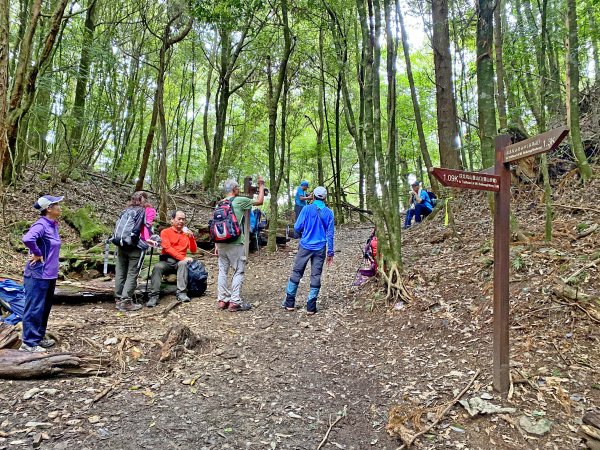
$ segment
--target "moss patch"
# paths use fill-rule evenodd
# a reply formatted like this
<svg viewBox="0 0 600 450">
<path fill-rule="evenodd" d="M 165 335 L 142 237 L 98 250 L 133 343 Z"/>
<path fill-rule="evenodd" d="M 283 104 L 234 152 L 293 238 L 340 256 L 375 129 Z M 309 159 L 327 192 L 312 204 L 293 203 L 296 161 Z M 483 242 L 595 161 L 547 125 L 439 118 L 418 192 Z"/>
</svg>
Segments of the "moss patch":
<svg viewBox="0 0 600 450">
<path fill-rule="evenodd" d="M 27 247 L 23 244 L 22 239 L 23 235 L 27 232 L 32 223 L 28 221 L 23 220 L 15 223 L 9 228 L 9 241 L 11 246 L 17 251 L 23 253 L 28 253 Z"/>
<path fill-rule="evenodd" d="M 67 208 L 63 208 L 63 214 L 64 220 L 78 231 L 81 240 L 84 246 L 88 247 L 96 243 L 101 240 L 101 238 L 109 234 L 110 230 L 100 222 L 95 215 L 92 207 L 88 205 L 73 211 Z"/>
</svg>

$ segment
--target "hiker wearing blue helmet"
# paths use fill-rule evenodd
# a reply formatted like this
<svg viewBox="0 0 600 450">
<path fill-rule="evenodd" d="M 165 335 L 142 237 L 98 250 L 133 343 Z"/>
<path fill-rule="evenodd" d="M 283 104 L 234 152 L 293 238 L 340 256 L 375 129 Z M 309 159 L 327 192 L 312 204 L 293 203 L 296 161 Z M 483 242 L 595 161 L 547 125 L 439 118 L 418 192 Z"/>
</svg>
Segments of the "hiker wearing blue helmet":
<svg viewBox="0 0 600 450">
<path fill-rule="evenodd" d="M 334 256 L 334 213 L 324 204 L 328 193 L 324 187 L 320 186 L 314 189 L 314 203 L 303 208 L 294 226 L 295 231 L 302 234 L 291 275 L 289 279 L 286 291 L 286 296 L 281 306 L 289 311 L 295 311 L 295 299 L 299 283 L 309 262 L 311 263 L 310 286 L 307 302 L 307 314 L 311 315 L 317 312 L 317 299 L 321 285 L 321 275 L 324 263 L 331 264 Z"/>
<path fill-rule="evenodd" d="M 313 195 L 307 193 L 309 186 L 309 181 L 303 180 L 300 184 L 296 190 L 295 199 L 295 208 L 294 206 L 295 217 L 296 221 L 298 219 L 303 208 L 303 207 L 307 205 L 307 200 L 313 200 Z"/>
</svg>

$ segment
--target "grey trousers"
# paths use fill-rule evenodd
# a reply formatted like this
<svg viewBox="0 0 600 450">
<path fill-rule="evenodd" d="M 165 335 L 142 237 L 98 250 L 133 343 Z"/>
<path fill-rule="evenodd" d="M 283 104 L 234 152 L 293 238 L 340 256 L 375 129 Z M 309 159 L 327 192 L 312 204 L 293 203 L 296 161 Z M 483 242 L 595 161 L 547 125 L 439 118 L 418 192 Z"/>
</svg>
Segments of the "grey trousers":
<svg viewBox="0 0 600 450">
<path fill-rule="evenodd" d="M 219 269 L 218 280 L 218 293 L 217 297 L 219 301 L 231 302 L 238 304 L 242 302 L 241 295 L 241 290 L 245 274 L 246 257 L 244 251 L 244 245 L 236 244 L 220 243 L 218 246 L 218 265 Z M 229 268 L 233 268 L 233 275 L 230 288 L 228 285 L 228 276 Z"/>
<path fill-rule="evenodd" d="M 125 299 L 133 297 L 137 284 L 137 277 L 140 269 L 139 265 L 142 254 L 141 250 L 135 247 L 130 248 L 124 247 L 118 247 L 117 250 L 116 266 L 115 285 L 115 297 Z"/>
<path fill-rule="evenodd" d="M 160 288 L 163 274 L 167 274 L 177 272 L 177 294 L 187 292 L 188 270 L 188 264 L 184 261 L 178 261 L 173 258 L 169 257 L 167 261 L 161 261 L 156 264 L 152 272 L 150 292 L 150 296 L 158 296 L 160 292 Z"/>
<path fill-rule="evenodd" d="M 299 245 L 290 279 L 293 283 L 298 284 L 303 276 L 304 272 L 309 261 L 311 263 L 310 286 L 312 288 L 321 288 L 321 276 L 326 256 L 326 246 L 319 250 L 308 250 Z"/>
</svg>

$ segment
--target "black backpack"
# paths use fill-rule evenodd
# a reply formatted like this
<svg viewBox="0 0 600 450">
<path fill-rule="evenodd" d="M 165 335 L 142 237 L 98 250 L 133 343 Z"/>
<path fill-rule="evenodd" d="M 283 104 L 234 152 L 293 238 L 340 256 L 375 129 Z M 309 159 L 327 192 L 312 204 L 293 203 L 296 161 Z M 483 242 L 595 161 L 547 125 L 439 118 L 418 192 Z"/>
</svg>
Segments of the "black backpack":
<svg viewBox="0 0 600 450">
<path fill-rule="evenodd" d="M 438 201 L 437 196 L 431 191 L 426 191 L 430 199 L 430 201 L 433 207 L 435 207 Z"/>
<path fill-rule="evenodd" d="M 127 207 L 121 214 L 116 222 L 112 236 L 109 240 L 115 245 L 121 247 L 136 247 L 140 242 L 140 236 L 142 229 L 145 224 L 146 212 L 144 207 Z"/>
<path fill-rule="evenodd" d="M 207 284 L 208 274 L 204 266 L 200 261 L 194 261 L 188 264 L 188 275 L 187 292 L 190 297 L 197 297 L 201 296 L 205 292 L 207 288 Z"/>
</svg>

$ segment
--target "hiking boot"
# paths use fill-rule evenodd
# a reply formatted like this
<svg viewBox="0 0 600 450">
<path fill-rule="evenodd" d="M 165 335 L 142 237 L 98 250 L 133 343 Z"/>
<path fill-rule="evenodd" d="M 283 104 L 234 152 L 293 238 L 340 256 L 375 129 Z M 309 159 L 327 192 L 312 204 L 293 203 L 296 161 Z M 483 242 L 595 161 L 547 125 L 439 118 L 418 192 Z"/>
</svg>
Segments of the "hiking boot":
<svg viewBox="0 0 600 450">
<path fill-rule="evenodd" d="M 49 348 L 55 345 L 56 341 L 53 339 L 49 338 L 47 339 L 42 339 L 39 344 L 39 346 L 45 349 Z"/>
<path fill-rule="evenodd" d="M 152 308 L 157 306 L 159 302 L 159 297 L 157 296 L 150 296 L 149 299 L 146 304 L 147 307 Z"/>
<path fill-rule="evenodd" d="M 132 299 L 122 299 L 117 306 L 117 310 L 124 312 L 129 312 L 138 310 L 143 307 L 141 305 L 133 302 Z"/>
<path fill-rule="evenodd" d="M 46 352 L 46 349 L 38 345 L 36 346 L 29 346 L 23 343 L 18 350 L 21 351 L 33 353 L 39 353 Z"/>
<path fill-rule="evenodd" d="M 217 305 L 219 309 L 224 310 L 228 308 L 229 304 L 229 302 L 221 300 L 219 300 Z"/>
<path fill-rule="evenodd" d="M 191 301 L 187 294 L 185 292 L 181 292 L 181 293 L 176 294 L 176 299 L 181 302 L 189 302 Z"/>
<path fill-rule="evenodd" d="M 251 309 L 251 305 L 247 303 L 241 302 L 239 303 L 230 303 L 228 307 L 228 311 L 230 312 L 247 311 Z"/>
</svg>

